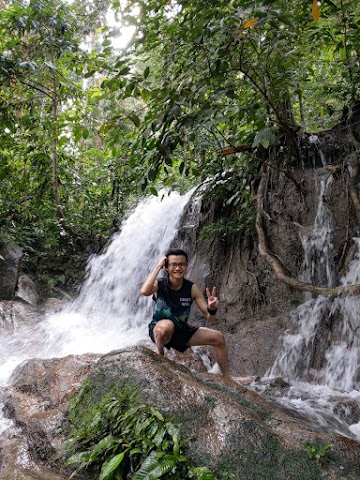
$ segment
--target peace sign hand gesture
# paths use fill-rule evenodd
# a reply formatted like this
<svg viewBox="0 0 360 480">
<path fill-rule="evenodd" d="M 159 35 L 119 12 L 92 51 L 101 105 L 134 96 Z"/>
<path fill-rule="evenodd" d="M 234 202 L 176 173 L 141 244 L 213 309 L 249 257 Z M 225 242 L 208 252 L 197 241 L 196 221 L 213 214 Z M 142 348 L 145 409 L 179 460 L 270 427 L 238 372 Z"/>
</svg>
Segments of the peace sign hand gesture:
<svg viewBox="0 0 360 480">
<path fill-rule="evenodd" d="M 208 303 L 208 308 L 211 310 L 216 310 L 219 304 L 219 301 L 217 297 L 216 296 L 216 287 L 213 287 L 212 292 L 211 294 L 209 288 L 206 288 L 206 291 Z"/>
</svg>

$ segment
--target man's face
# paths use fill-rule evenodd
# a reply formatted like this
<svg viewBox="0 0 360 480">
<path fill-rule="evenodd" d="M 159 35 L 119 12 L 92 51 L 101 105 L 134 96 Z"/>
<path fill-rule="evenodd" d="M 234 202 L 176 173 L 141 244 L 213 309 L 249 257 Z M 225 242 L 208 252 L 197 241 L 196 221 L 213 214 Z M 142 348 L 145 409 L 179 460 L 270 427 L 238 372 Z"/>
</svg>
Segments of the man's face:
<svg viewBox="0 0 360 480">
<path fill-rule="evenodd" d="M 188 264 L 185 256 L 181 255 L 177 256 L 178 255 L 169 255 L 168 260 L 168 265 L 167 267 L 170 275 L 175 277 L 176 278 L 180 278 L 184 276 L 187 270 Z"/>
</svg>

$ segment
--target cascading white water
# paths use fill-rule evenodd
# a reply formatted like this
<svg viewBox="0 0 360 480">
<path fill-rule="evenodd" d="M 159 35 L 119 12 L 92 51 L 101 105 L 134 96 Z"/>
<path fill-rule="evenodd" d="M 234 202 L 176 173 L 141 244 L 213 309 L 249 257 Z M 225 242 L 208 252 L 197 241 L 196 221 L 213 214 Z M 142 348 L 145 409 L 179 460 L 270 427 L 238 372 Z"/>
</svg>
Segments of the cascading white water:
<svg viewBox="0 0 360 480">
<path fill-rule="evenodd" d="M 335 299 L 323 296 L 314 297 L 307 292 L 304 302 L 288 318 L 288 328 L 284 336 L 281 350 L 267 376 L 272 377 L 281 376 L 291 384 L 286 396 L 280 396 L 275 400 L 296 412 L 304 418 L 313 422 L 312 424 L 356 438 L 360 441 L 360 422 L 356 413 L 360 398 L 360 298 L 353 296 Z M 332 260 L 333 256 L 331 216 L 326 204 L 326 195 L 331 187 L 332 178 L 325 169 L 320 169 L 318 180 L 318 205 L 313 228 L 310 232 L 300 232 L 304 252 L 303 273 L 302 280 L 319 286 L 330 287 L 334 286 L 335 268 Z M 342 285 L 360 283 L 360 239 L 354 239 L 358 247 L 358 253 L 351 263 L 348 272 L 341 280 Z"/>
<path fill-rule="evenodd" d="M 297 310 L 293 312 L 289 320 L 289 330 L 283 338 L 283 347 L 273 366 L 269 372 L 269 376 L 281 375 L 289 380 L 314 380 L 318 383 L 343 390 L 349 391 L 360 388 L 360 331 L 360 299 L 356 296 L 334 299 L 322 296 L 314 298 L 310 294 L 306 294 L 306 300 Z M 334 283 L 334 267 L 332 259 L 331 226 L 331 216 L 324 200 L 327 191 L 331 186 L 331 176 L 321 176 L 318 203 L 313 231 L 308 235 L 302 235 L 302 242 L 304 249 L 304 268 L 303 281 L 326 287 L 332 287 Z M 341 280 L 342 285 L 360 283 L 360 254 L 358 253 L 351 263 L 347 274 Z M 313 366 L 315 356 L 324 356 L 314 362 L 321 366 L 317 369 Z M 360 250 L 360 239 L 354 239 L 357 244 Z M 323 341 L 324 334 L 328 337 L 327 341 Z"/>
<path fill-rule="evenodd" d="M 100 255 L 94 255 L 88 263 L 86 280 L 77 299 L 70 305 L 58 313 L 45 318 L 39 324 L 20 327 L 11 332 L 3 333 L 0 349 L 0 385 L 5 385 L 14 368 L 23 361 L 30 358 L 44 358 L 61 357 L 69 354 L 94 353 L 104 353 L 115 349 L 137 344 L 148 338 L 146 328 L 151 316 L 151 300 L 139 296 L 140 286 L 154 266 L 154 260 L 164 254 L 176 232 L 180 217 L 186 204 L 191 196 L 191 192 L 183 196 L 173 193 L 147 199 L 141 202 L 123 224 L 119 233 L 115 234 L 105 252 Z"/>
<path fill-rule="evenodd" d="M 349 296 L 334 300 L 330 314 L 333 316 L 339 315 L 342 320 L 340 324 L 337 325 L 336 340 L 326 352 L 326 363 L 322 372 L 320 372 L 320 376 L 327 385 L 349 391 L 353 389 L 360 390 L 360 298 L 357 296 Z M 357 245 L 357 253 L 350 264 L 348 272 L 341 280 L 341 285 L 360 284 L 360 238 L 353 239 Z"/>
<path fill-rule="evenodd" d="M 311 353 L 325 307 L 329 305 L 329 298 L 321 296 L 314 298 L 310 294 L 306 294 L 306 300 L 299 308 L 292 313 L 288 322 L 289 328 L 283 339 L 283 346 L 272 368 L 268 373 L 269 376 L 282 376 L 288 379 L 303 379 L 308 380 L 311 375 Z M 318 205 L 313 228 L 309 231 L 299 231 L 304 253 L 302 280 L 307 283 L 328 287 L 333 286 L 334 278 L 334 268 L 332 260 L 331 221 L 331 215 L 325 201 L 325 196 L 332 183 L 332 177 L 323 171 L 318 171 Z"/>
</svg>

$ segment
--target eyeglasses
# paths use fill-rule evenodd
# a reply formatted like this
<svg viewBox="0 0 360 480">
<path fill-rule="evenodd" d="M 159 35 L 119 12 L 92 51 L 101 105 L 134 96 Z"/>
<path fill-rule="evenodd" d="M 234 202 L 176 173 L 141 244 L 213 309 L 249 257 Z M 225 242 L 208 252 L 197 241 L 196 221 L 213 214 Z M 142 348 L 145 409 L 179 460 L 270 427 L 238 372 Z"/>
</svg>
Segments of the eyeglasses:
<svg viewBox="0 0 360 480">
<path fill-rule="evenodd" d="M 184 268 L 188 265 L 187 264 L 186 262 L 177 262 L 179 263 L 173 262 L 169 262 L 168 265 L 168 267 L 173 268 L 177 267 Z"/>
</svg>

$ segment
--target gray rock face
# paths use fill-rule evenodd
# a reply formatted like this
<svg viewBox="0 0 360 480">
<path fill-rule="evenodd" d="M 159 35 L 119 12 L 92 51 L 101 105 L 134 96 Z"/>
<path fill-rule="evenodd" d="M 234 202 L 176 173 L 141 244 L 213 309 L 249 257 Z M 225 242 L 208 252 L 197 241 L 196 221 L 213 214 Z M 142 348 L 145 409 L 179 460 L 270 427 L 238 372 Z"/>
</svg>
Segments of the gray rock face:
<svg viewBox="0 0 360 480">
<path fill-rule="evenodd" d="M 28 275 L 22 274 L 19 277 L 17 286 L 16 297 L 35 307 L 38 305 L 39 297 L 34 283 Z"/>
<path fill-rule="evenodd" d="M 185 436 L 190 438 L 188 453 L 194 464 L 209 466 L 219 479 L 232 478 L 244 480 L 299 480 L 342 479 L 355 480 L 358 476 L 360 461 L 360 445 L 352 440 L 332 434 L 321 434 L 312 430 L 303 423 L 236 382 L 223 380 L 223 377 L 205 373 L 193 374 L 184 366 L 165 358 L 144 347 L 134 347 L 104 355 L 98 362 L 96 356 L 67 357 L 63 359 L 47 360 L 32 360 L 22 365 L 14 372 L 6 404 L 6 412 L 21 429 L 29 444 L 32 460 L 42 467 L 49 466 L 60 468 L 55 459 L 64 441 L 58 430 L 70 408 L 69 400 L 78 388 L 82 379 L 86 378 L 86 396 L 82 395 L 85 403 L 76 406 L 85 416 L 89 403 L 97 404 L 114 387 L 121 389 L 128 385 L 136 389 L 146 403 L 153 404 L 165 414 L 174 416 Z M 319 463 L 310 459 L 304 445 L 306 441 L 311 443 L 320 442 L 323 446 L 333 442 L 333 447 Z M 44 477 L 33 477 L 40 480 Z"/>
<path fill-rule="evenodd" d="M 13 298 L 15 293 L 20 272 L 21 262 L 23 255 L 22 249 L 18 246 L 13 244 L 0 245 L 0 299 L 5 300 L 9 300 Z"/>
<path fill-rule="evenodd" d="M 2 331 L 10 331 L 14 330 L 17 326 L 22 325 L 30 325 L 38 322 L 40 317 L 37 309 L 29 304 L 19 301 L 6 300 L 4 301 L 0 301 L 0 327 Z"/>
</svg>

